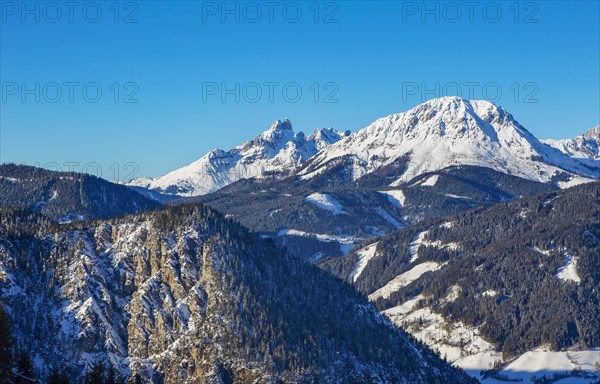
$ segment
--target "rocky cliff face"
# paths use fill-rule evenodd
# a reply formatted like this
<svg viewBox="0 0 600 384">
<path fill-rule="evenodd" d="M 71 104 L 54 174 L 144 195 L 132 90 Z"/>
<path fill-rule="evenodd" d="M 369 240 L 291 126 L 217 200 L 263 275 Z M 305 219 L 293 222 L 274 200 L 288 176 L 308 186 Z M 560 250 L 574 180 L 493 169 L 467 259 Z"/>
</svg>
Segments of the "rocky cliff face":
<svg viewBox="0 0 600 384">
<path fill-rule="evenodd" d="M 35 240 L 23 238 L 2 243 L 2 279 L 5 287 L 3 296 L 13 315 L 19 341 L 32 346 L 31 350 L 43 367 L 57 361 L 64 361 L 73 376 L 79 370 L 95 360 L 106 358 L 114 365 L 126 370 L 142 371 L 148 377 L 158 378 L 167 371 L 166 382 L 180 382 L 194 375 L 194 363 L 199 360 L 190 338 L 200 331 L 207 317 L 208 297 L 206 286 L 212 284 L 211 273 L 201 268 L 211 266 L 210 258 L 217 251 L 204 242 L 206 238 L 191 229 L 176 231 L 173 237 L 162 237 L 153 222 L 139 217 L 136 223 L 102 223 L 94 228 L 55 233 Z M 189 348 L 191 366 L 171 366 L 172 356 L 180 353 L 182 348 Z"/>
<path fill-rule="evenodd" d="M 304 382 L 319 380 L 326 382 L 403 382 L 464 383 L 470 380 L 465 374 L 444 363 L 431 352 L 385 320 L 353 290 L 313 267 L 296 261 L 277 248 L 203 206 L 184 206 L 117 219 L 50 228 L 33 221 L 24 226 L 15 225 L 14 213 L 3 213 L 0 241 L 0 289 L 2 300 L 11 316 L 16 340 L 31 353 L 43 377 L 52 365 L 57 364 L 73 378 L 79 378 L 94 361 L 105 360 L 125 375 L 136 373 L 155 383 Z"/>
</svg>

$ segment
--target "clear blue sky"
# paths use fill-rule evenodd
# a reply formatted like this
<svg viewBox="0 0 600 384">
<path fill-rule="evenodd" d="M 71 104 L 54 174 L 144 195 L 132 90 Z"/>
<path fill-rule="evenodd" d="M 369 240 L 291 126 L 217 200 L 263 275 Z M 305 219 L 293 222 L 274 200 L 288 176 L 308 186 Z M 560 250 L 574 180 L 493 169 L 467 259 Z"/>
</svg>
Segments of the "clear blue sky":
<svg viewBox="0 0 600 384">
<path fill-rule="evenodd" d="M 318 127 L 358 130 L 379 117 L 407 110 L 427 98 L 460 92 L 463 97 L 492 98 L 539 138 L 570 138 L 600 123 L 600 14 L 599 1 L 479 2 L 471 9 L 463 1 L 451 2 L 415 2 L 360 2 L 278 3 L 271 8 L 266 2 L 230 2 L 224 10 L 221 2 L 168 2 L 154 1 L 81 3 L 75 8 L 43 2 L 2 2 L 0 11 L 1 161 L 44 165 L 76 162 L 80 165 L 98 162 L 106 179 L 116 178 L 110 164 L 134 162 L 140 167 L 136 175 L 157 176 L 195 160 L 212 148 L 228 149 L 266 130 L 274 119 L 290 118 L 296 130 L 311 131 Z M 234 89 L 238 83 L 240 93 L 223 93 L 223 88 Z M 132 168 L 119 172 L 118 179 L 124 179 Z M 99 100 L 93 104 L 98 88 L 103 92 Z"/>
</svg>

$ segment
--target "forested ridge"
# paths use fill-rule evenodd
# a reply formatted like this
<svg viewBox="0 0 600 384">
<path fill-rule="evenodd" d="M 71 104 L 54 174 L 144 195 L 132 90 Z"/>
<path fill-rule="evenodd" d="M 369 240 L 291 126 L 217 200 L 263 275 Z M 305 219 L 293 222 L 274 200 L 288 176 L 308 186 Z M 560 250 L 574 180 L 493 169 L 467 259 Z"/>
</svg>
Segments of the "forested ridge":
<svg viewBox="0 0 600 384">
<path fill-rule="evenodd" d="M 170 383 L 192 380 L 211 383 L 217 378 L 225 382 L 323 382 L 340 383 L 401 382 L 464 383 L 472 381 L 466 374 L 444 362 L 431 351 L 386 320 L 353 288 L 322 271 L 291 256 L 274 244 L 205 206 L 185 205 L 119 218 L 57 226 L 36 214 L 22 210 L 3 211 L 0 244 L 3 277 L 0 281 L 4 301 L 13 326 L 15 341 L 44 362 L 45 370 L 34 373 L 45 378 L 54 363 L 60 362 L 71 380 L 78 379 L 87 370 L 82 358 L 106 362 L 124 376 L 138 374 L 146 380 Z"/>
<path fill-rule="evenodd" d="M 493 343 L 509 357 L 543 345 L 559 350 L 574 346 L 584 348 L 600 346 L 600 289 L 600 183 L 590 183 L 565 190 L 548 193 L 507 203 L 502 203 L 487 209 L 481 208 L 448 216 L 440 220 L 433 220 L 400 230 L 381 239 L 377 245 L 376 255 L 368 264 L 356 282 L 356 287 L 365 294 L 370 294 L 400 274 L 425 261 L 434 261 L 443 266 L 438 270 L 426 273 L 413 282 L 392 293 L 388 299 L 380 298 L 374 304 L 381 310 L 398 305 L 419 294 L 425 297 L 419 306 L 427 306 L 450 319 L 481 327 L 482 335 Z M 322 264 L 324 268 L 341 277 L 347 277 L 358 260 L 356 253 L 344 258 L 332 258 Z M 410 245 L 421 232 L 427 232 L 418 250 L 418 260 L 411 263 Z M 560 278 L 560 272 L 570 264 L 576 275 L 571 279 Z M 460 293 L 454 301 L 444 300 L 452 286 L 457 286 Z M 457 244 L 459 247 L 443 247 L 448 244 Z"/>
<path fill-rule="evenodd" d="M 0 164 L 0 206 L 26 208 L 44 215 L 55 220 L 63 222 L 101 218 L 106 218 L 139 212 L 143 210 L 160 207 L 160 204 L 125 186 L 110 182 L 91 175 L 73 172 L 57 172 L 30 166 L 11 164 Z"/>
</svg>

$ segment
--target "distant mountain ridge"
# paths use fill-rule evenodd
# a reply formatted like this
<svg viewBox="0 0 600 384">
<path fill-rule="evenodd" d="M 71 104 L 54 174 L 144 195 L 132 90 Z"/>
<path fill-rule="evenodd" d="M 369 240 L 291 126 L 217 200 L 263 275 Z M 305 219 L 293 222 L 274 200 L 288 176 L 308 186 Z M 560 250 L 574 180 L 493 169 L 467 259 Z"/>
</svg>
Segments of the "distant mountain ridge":
<svg viewBox="0 0 600 384">
<path fill-rule="evenodd" d="M 591 160 L 600 163 L 600 126 L 589 129 L 587 132 L 573 139 L 551 140 L 553 139 L 541 140 L 546 144 L 557 149 L 571 157 L 583 160 Z"/>
<path fill-rule="evenodd" d="M 379 119 L 367 127 L 322 150 L 306 164 L 299 173 L 306 181 L 327 170 L 332 161 L 344 158 L 349 159 L 346 167 L 356 180 L 402 158 L 406 160 L 406 171 L 390 185 L 398 186 L 421 174 L 457 165 L 470 165 L 490 168 L 500 172 L 539 182 L 555 183 L 563 188 L 600 177 L 600 167 L 592 168 L 542 143 L 523 127 L 504 109 L 486 101 L 480 100 L 467 100 L 457 97 L 445 97 L 425 102 L 403 113 L 390 115 Z"/>
<path fill-rule="evenodd" d="M 505 109 L 483 100 L 466 100 L 459 97 L 442 97 L 425 102 L 405 112 L 383 117 L 355 133 L 337 131 L 333 129 L 317 129 L 312 135 L 306 136 L 301 132 L 295 134 L 288 119 L 275 121 L 268 131 L 228 151 L 213 150 L 193 163 L 155 179 L 141 178 L 132 180 L 128 185 L 155 193 L 183 197 L 205 195 L 242 179 L 272 176 L 283 178 L 296 174 L 303 180 L 310 180 L 334 168 L 350 180 L 356 180 L 400 163 L 404 164 L 405 170 L 387 184 L 393 187 L 399 186 L 420 175 L 454 166 L 474 166 L 483 167 L 538 182 L 554 184 L 563 188 L 600 178 L 599 148 L 598 127 L 576 139 L 559 141 L 539 140 L 522 126 Z"/>
<path fill-rule="evenodd" d="M 210 152 L 191 164 L 154 179 L 140 178 L 132 180 L 128 185 L 136 187 L 141 187 L 167 195 L 192 196 L 207 194 L 243 178 L 259 177 L 271 174 L 283 176 L 289 175 L 296 167 L 326 147 L 336 142 L 349 133 L 340 132 L 330 128 L 315 130 L 313 134 L 307 136 L 302 132 L 295 133 L 289 119 L 274 121 L 269 130 L 254 138 L 228 151 L 217 149 Z"/>
<path fill-rule="evenodd" d="M 74 220 L 103 219 L 160 207 L 159 203 L 136 192 L 125 186 L 113 183 L 91 175 L 71 172 L 57 172 L 30 166 L 11 164 L 1 164 L 0 169 L 0 207 L 17 207 L 29 209 L 44 215 L 62 223 Z"/>
<path fill-rule="evenodd" d="M 208 195 L 176 200 L 170 204 L 201 201 L 232 217 L 251 229 L 275 236 L 304 258 L 313 259 L 330 255 L 340 255 L 352 245 L 374 236 L 379 236 L 425 219 L 439 217 L 452 213 L 512 200 L 556 189 L 554 186 L 508 175 L 488 168 L 469 166 L 452 167 L 418 176 L 410 182 L 399 187 L 389 187 L 389 180 L 394 179 L 404 170 L 401 164 L 387 172 L 382 169 L 367 175 L 356 181 L 347 180 L 339 174 L 338 169 L 332 169 L 309 180 L 302 180 L 298 175 L 280 180 L 241 180 Z"/>
</svg>

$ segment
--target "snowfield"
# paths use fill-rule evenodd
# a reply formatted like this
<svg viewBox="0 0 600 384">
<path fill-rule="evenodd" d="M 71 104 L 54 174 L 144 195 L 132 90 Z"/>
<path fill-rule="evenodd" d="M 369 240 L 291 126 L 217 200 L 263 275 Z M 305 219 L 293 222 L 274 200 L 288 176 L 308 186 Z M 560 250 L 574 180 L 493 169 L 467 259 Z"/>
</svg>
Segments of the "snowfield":
<svg viewBox="0 0 600 384">
<path fill-rule="evenodd" d="M 376 256 L 376 251 L 377 243 L 374 243 L 356 252 L 359 257 L 359 259 L 350 275 L 350 279 L 354 282 L 356 282 L 360 276 L 366 266 L 371 259 Z"/>
<path fill-rule="evenodd" d="M 330 211 L 334 215 L 349 215 L 343 208 L 342 204 L 340 203 L 334 198 L 331 195 L 318 193 L 314 193 L 308 196 L 307 196 L 305 200 L 310 203 L 314 204 L 320 208 Z"/>
<path fill-rule="evenodd" d="M 420 184 L 423 186 L 435 186 L 438 180 L 439 176 L 437 175 L 432 175 L 434 176 L 429 177 L 422 182 Z"/>
<path fill-rule="evenodd" d="M 386 191 L 380 191 L 378 192 L 388 196 L 388 200 L 393 204 L 401 208 L 405 205 L 405 201 L 406 199 L 404 194 L 402 190 L 390 190 Z"/>
<path fill-rule="evenodd" d="M 388 299 L 392 293 L 411 283 L 427 272 L 435 271 L 441 268 L 444 265 L 436 262 L 425 262 L 415 266 L 409 270 L 397 276 L 384 286 L 368 296 L 369 300 L 374 301 L 381 297 Z"/>
<path fill-rule="evenodd" d="M 566 258 L 566 265 L 558 269 L 556 275 L 561 281 L 570 281 L 574 282 L 579 283 L 581 280 L 576 270 L 577 258 L 571 255 L 565 254 Z"/>
</svg>

